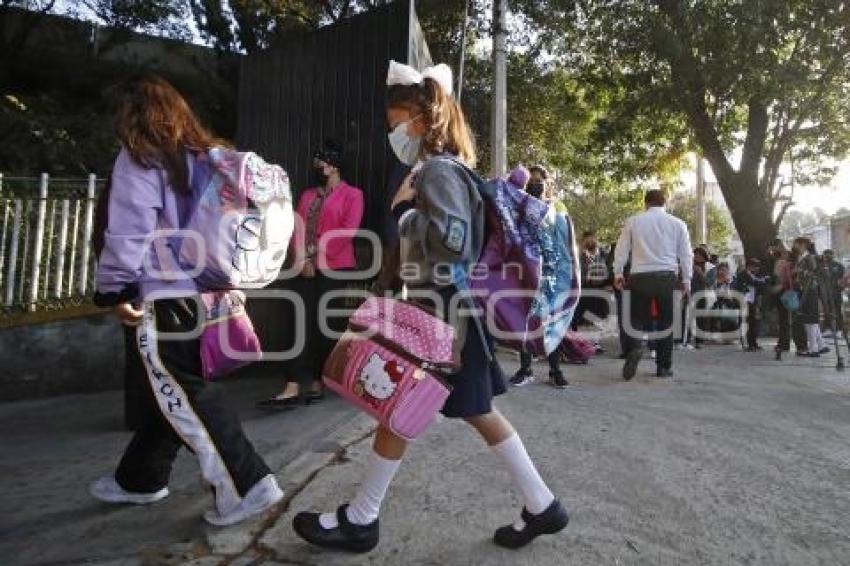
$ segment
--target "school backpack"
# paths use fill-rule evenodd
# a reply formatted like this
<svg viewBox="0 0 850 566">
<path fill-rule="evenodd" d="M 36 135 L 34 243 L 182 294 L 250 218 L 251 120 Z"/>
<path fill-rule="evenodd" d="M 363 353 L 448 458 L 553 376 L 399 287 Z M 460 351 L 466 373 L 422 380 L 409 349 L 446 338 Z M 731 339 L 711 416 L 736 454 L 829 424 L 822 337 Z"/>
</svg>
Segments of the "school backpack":
<svg viewBox="0 0 850 566">
<path fill-rule="evenodd" d="M 478 184 L 478 189 L 485 206 L 485 240 L 476 266 L 465 281 L 457 282 L 469 288 L 480 308 L 490 314 L 491 332 L 499 343 L 518 350 L 525 349 L 533 354 L 549 354 L 557 349 L 568 329 L 577 304 L 580 286 L 580 271 L 573 226 L 568 215 L 557 213 L 554 206 L 532 196 L 501 178 L 484 180 L 457 159 L 441 156 L 463 167 Z"/>
<path fill-rule="evenodd" d="M 445 402 L 451 390 L 449 385 L 439 376 L 439 372 L 456 370 L 457 364 L 453 359 L 454 328 L 415 304 L 383 297 L 369 297 L 350 317 L 348 327 L 326 360 L 323 370 L 323 381 L 327 387 L 371 416 L 401 438 L 413 441 L 427 428 Z"/>
<path fill-rule="evenodd" d="M 171 244 L 176 251 L 181 269 L 190 274 L 202 290 L 218 290 L 265 287 L 276 279 L 285 259 L 295 221 L 288 175 L 280 166 L 267 163 L 255 153 L 218 147 L 196 155 L 190 177 L 191 203 L 180 223 L 181 233 Z"/>
</svg>

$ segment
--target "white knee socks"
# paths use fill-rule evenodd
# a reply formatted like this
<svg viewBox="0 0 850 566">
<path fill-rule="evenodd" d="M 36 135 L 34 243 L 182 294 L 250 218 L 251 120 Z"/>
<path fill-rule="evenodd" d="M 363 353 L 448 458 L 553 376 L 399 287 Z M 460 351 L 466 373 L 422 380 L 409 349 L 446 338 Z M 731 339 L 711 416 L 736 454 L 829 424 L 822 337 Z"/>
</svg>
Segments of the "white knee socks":
<svg viewBox="0 0 850 566">
<path fill-rule="evenodd" d="M 372 523 L 378 518 L 380 507 L 389 486 L 400 465 L 401 460 L 387 460 L 376 453 L 372 452 L 361 484 L 356 495 L 347 508 L 347 518 L 351 523 L 364 526 Z M 331 529 L 338 527 L 338 520 L 335 512 L 322 514 L 319 522 L 324 529 Z"/>
<path fill-rule="evenodd" d="M 529 456 L 519 436 L 515 433 L 501 443 L 491 447 L 492 451 L 501 459 L 507 468 L 514 484 L 520 491 L 524 500 L 526 509 L 533 515 L 540 514 L 551 505 L 555 498 L 540 476 Z"/>
</svg>

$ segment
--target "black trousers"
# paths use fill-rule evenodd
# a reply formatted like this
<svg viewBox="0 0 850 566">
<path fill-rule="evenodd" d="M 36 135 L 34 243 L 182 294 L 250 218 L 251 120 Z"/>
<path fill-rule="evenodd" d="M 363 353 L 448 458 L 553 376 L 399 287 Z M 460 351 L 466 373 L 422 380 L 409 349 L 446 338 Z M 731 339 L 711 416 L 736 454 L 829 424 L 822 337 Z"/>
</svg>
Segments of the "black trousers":
<svg viewBox="0 0 850 566">
<path fill-rule="evenodd" d="M 328 327 L 335 332 L 341 332 L 345 330 L 348 321 L 346 317 L 331 317 L 319 312 L 321 298 L 327 293 L 344 289 L 347 285 L 348 281 L 328 277 L 319 271 L 314 278 L 297 277 L 292 282 L 292 288 L 300 295 L 304 302 L 306 315 L 303 321 L 295 321 L 293 332 L 302 334 L 306 339 L 302 351 L 292 360 L 287 382 L 297 382 L 303 387 L 308 387 L 313 383 L 321 380 L 321 374 L 325 361 L 337 342 L 335 338 L 327 336 L 321 329 L 320 318 L 324 316 Z M 327 309 L 344 309 L 346 302 L 344 298 L 334 298 L 328 304 Z"/>
<path fill-rule="evenodd" d="M 616 307 L 617 311 L 618 327 L 618 333 L 621 352 L 623 354 L 627 353 L 628 349 L 628 339 L 623 324 L 624 320 L 623 307 L 623 296 L 622 291 L 615 290 Z"/>
<path fill-rule="evenodd" d="M 791 336 L 797 352 L 803 352 L 808 351 L 808 338 L 806 333 L 804 321 L 803 320 L 799 313 L 794 313 L 791 317 L 792 321 L 791 326 Z"/>
<path fill-rule="evenodd" d="M 668 369 L 672 368 L 672 355 L 674 339 L 674 294 L 677 284 L 677 278 L 675 272 L 652 272 L 646 273 L 630 274 L 628 281 L 628 287 L 624 294 L 624 306 L 629 305 L 630 320 L 624 321 L 628 351 L 642 348 L 642 333 L 651 331 L 653 321 L 651 304 L 653 299 L 657 302 L 659 313 L 656 329 L 664 335 L 656 340 L 657 348 L 657 356 L 656 360 L 658 367 Z"/>
<path fill-rule="evenodd" d="M 199 339 L 163 339 L 158 332 L 189 332 L 197 326 L 197 315 L 193 300 L 166 299 L 144 305 L 145 320 L 137 331 L 137 343 L 147 376 L 147 388 L 144 396 L 140 396 L 139 425 L 119 464 L 115 477 L 121 487 L 132 492 L 154 492 L 167 485 L 173 462 L 181 446 L 185 445 L 198 457 L 202 475 L 213 488 L 218 510 L 225 513 L 233 508 L 256 483 L 271 472 L 245 435 L 236 414 L 225 405 L 221 385 L 204 380 L 201 374 Z"/>
<path fill-rule="evenodd" d="M 122 325 L 125 353 L 124 364 L 124 405 L 125 425 L 128 430 L 134 431 L 144 424 L 146 417 L 145 407 L 149 406 L 151 394 L 147 378 L 147 373 L 138 351 L 136 328 Z"/>
<path fill-rule="evenodd" d="M 519 372 L 526 374 L 530 374 L 533 357 L 527 350 L 523 349 L 520 353 L 520 360 L 521 364 Z M 558 351 L 556 351 L 548 355 L 547 358 L 550 368 L 550 374 L 553 373 L 560 372 L 560 359 Z"/>
<path fill-rule="evenodd" d="M 786 351 L 790 349 L 791 339 L 791 314 L 782 303 L 780 293 L 774 299 L 774 305 L 776 309 L 778 318 L 778 330 L 779 334 L 777 347 L 781 350 Z"/>
<path fill-rule="evenodd" d="M 588 312 L 602 319 L 605 319 L 609 314 L 610 309 L 608 300 L 600 296 L 589 296 L 583 291 L 579 299 L 571 324 L 571 330 L 576 331 L 580 325 L 585 322 L 585 316 Z M 603 290 L 602 288 L 587 288 L 597 293 Z"/>
<path fill-rule="evenodd" d="M 747 313 L 747 327 L 746 340 L 748 348 L 754 348 L 758 347 L 758 337 L 760 333 L 760 320 L 757 305 L 749 303 Z"/>
</svg>

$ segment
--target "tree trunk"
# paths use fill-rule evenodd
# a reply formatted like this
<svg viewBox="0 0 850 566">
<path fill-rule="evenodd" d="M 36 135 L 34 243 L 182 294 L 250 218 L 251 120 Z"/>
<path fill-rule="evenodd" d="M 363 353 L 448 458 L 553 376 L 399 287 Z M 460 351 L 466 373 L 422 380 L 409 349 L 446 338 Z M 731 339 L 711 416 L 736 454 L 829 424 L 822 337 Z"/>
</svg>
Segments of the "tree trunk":
<svg viewBox="0 0 850 566">
<path fill-rule="evenodd" d="M 767 247 L 770 241 L 776 237 L 776 229 L 773 219 L 773 206 L 764 199 L 759 189 L 757 181 L 753 182 L 751 178 L 738 174 L 719 182 L 720 186 L 733 220 L 734 225 L 743 243 L 745 256 L 763 259 L 767 257 Z"/>
</svg>

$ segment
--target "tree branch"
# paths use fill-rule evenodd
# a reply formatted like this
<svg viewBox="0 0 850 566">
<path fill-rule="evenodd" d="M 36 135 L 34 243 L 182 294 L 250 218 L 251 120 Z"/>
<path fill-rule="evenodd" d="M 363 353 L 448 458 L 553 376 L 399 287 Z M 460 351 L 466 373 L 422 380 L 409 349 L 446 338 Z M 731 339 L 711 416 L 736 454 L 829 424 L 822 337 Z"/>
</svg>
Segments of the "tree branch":
<svg viewBox="0 0 850 566">
<path fill-rule="evenodd" d="M 759 168 L 767 135 L 769 123 L 767 107 L 758 97 L 752 97 L 748 104 L 748 124 L 747 133 L 742 152 L 741 166 L 739 170 L 740 174 L 754 184 L 758 183 Z"/>
<path fill-rule="evenodd" d="M 687 117 L 705 157 L 709 162 L 719 182 L 723 185 L 733 178 L 735 173 L 719 141 L 719 134 L 706 106 L 707 91 L 704 83 L 698 73 L 699 65 L 683 41 L 684 27 L 681 3 L 675 0 L 653 0 L 660 11 L 665 15 L 669 25 L 660 25 L 653 35 L 653 42 L 658 53 L 670 65 L 673 82 L 683 94 L 681 105 Z"/>
</svg>

